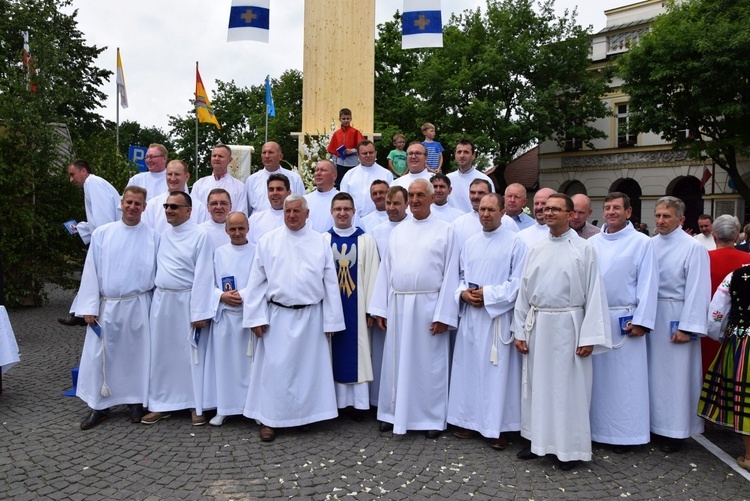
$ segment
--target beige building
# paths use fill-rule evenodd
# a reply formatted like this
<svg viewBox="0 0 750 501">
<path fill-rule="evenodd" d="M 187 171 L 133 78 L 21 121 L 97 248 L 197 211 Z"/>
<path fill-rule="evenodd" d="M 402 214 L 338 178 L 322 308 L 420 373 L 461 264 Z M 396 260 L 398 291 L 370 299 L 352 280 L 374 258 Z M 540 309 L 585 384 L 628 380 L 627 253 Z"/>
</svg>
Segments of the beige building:
<svg viewBox="0 0 750 501">
<path fill-rule="evenodd" d="M 731 188 L 725 171 L 713 165 L 710 159 L 705 162 L 688 158 L 685 152 L 672 150 L 672 143 L 666 143 L 656 134 L 628 134 L 626 128 L 629 118 L 629 97 L 620 90 L 623 81 L 615 79 L 603 99 L 612 110 L 612 116 L 597 121 L 596 126 L 607 133 L 608 138 L 593 141 L 593 151 L 572 138 L 561 149 L 555 141 L 546 141 L 539 146 L 539 186 L 552 188 L 570 195 L 582 193 L 592 198 L 593 218 L 601 227 L 603 199 L 608 192 L 619 191 L 627 193 L 633 202 L 633 221 L 644 221 L 653 229 L 653 212 L 656 200 L 665 195 L 677 196 L 686 202 L 686 226 L 697 230 L 697 216 L 706 213 L 716 216 L 723 214 L 734 214 L 742 221 L 747 219 L 743 199 Z M 650 19 L 666 11 L 662 0 L 646 0 L 606 11 L 606 27 L 592 36 L 591 53 L 592 71 L 599 71 L 610 64 L 648 31 Z M 750 178 L 750 169 L 747 161 L 740 166 L 744 179 Z M 708 171 L 713 175 L 703 184 L 701 183 Z"/>
</svg>

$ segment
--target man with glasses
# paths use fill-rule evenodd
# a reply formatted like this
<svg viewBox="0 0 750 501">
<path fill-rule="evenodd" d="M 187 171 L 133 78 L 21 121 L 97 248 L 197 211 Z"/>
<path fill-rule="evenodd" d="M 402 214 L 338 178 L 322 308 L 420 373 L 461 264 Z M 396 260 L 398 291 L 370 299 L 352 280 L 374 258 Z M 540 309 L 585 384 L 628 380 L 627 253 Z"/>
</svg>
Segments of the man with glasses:
<svg viewBox="0 0 750 501">
<path fill-rule="evenodd" d="M 591 460 L 591 432 L 589 422 L 590 397 L 592 389 L 592 361 L 590 357 L 596 345 L 612 347 L 607 302 L 593 246 L 576 235 L 568 225 L 575 205 L 565 194 L 552 194 L 547 199 L 543 211 L 549 232 L 548 239 L 528 249 L 515 308 L 513 328 L 516 349 L 525 356 L 524 375 L 522 379 L 521 433 L 531 444 L 516 455 L 524 461 L 548 454 L 556 454 L 561 469 L 569 470 L 579 462 Z"/>
<path fill-rule="evenodd" d="M 166 148 L 162 144 L 154 143 L 149 145 L 146 153 L 145 160 L 147 171 L 138 173 L 131 177 L 126 186 L 140 186 L 147 190 L 147 195 L 150 199 L 162 193 L 169 191 L 166 182 L 166 167 L 168 159 L 168 153 Z"/>
<path fill-rule="evenodd" d="M 429 182 L 432 175 L 427 168 L 427 150 L 421 142 L 412 142 L 407 149 L 407 164 L 408 172 L 401 176 L 392 183 L 393 186 L 400 186 L 407 190 L 412 182 L 417 179 L 424 179 Z"/>
<path fill-rule="evenodd" d="M 363 140 L 356 146 L 360 164 L 346 172 L 340 183 L 340 191 L 349 193 L 352 197 L 360 219 L 377 209 L 370 197 L 370 191 L 373 181 L 382 180 L 387 184 L 386 189 L 393 181 L 392 172 L 376 163 L 376 148 L 371 140 Z"/>
<path fill-rule="evenodd" d="M 246 187 L 242 182 L 231 175 L 228 171 L 228 167 L 232 161 L 232 154 L 231 149 L 228 145 L 219 144 L 213 148 L 211 158 L 212 174 L 197 180 L 193 186 L 192 193 L 192 198 L 202 201 L 206 200 L 210 191 L 215 188 L 223 188 L 229 193 L 232 201 L 237 210 L 248 215 L 248 208 Z"/>
<path fill-rule="evenodd" d="M 163 206 L 170 227 L 162 234 L 157 251 L 157 266 L 154 295 L 150 314 L 151 348 L 150 378 L 148 407 L 151 412 L 142 418 L 142 424 L 152 424 L 169 417 L 173 411 L 192 408 L 192 425 L 204 425 L 206 420 L 202 413 L 203 364 L 205 356 L 207 338 L 200 333 L 207 332 L 207 320 L 214 316 L 212 297 L 214 280 L 213 273 L 213 250 L 207 233 L 190 220 L 192 205 L 191 197 L 182 191 L 171 192 Z"/>
</svg>

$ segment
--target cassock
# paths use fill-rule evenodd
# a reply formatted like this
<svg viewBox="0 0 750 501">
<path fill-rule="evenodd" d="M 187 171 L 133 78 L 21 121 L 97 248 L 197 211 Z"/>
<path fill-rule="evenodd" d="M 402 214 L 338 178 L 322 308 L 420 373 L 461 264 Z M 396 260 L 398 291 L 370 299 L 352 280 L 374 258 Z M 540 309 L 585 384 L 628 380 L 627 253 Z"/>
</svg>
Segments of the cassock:
<svg viewBox="0 0 750 501">
<path fill-rule="evenodd" d="M 472 182 L 476 179 L 483 179 L 489 183 L 491 191 L 494 192 L 494 183 L 487 175 L 479 171 L 473 165 L 465 174 L 457 170 L 448 174 L 447 175 L 451 181 L 452 193 L 447 202 L 452 206 L 460 210 L 464 213 L 468 213 L 473 211 L 472 205 L 469 196 L 470 187 Z"/>
<path fill-rule="evenodd" d="M 171 227 L 166 220 L 165 210 L 163 206 L 169 196 L 169 192 L 166 191 L 148 200 L 147 205 L 142 218 L 145 223 L 149 226 L 158 234 L 163 234 L 165 230 Z M 210 217 L 204 204 L 191 196 L 192 208 L 189 220 L 198 225 L 210 219 Z"/>
<path fill-rule="evenodd" d="M 516 235 L 502 226 L 491 232 L 483 232 L 468 239 L 461 253 L 460 262 L 461 282 L 455 296 L 461 318 L 453 354 L 448 409 L 448 423 L 476 431 L 488 438 L 498 438 L 501 432 L 521 430 L 520 408 L 522 355 L 514 348 L 511 326 L 527 246 Z M 476 307 L 464 303 L 460 298 L 462 292 L 468 288 L 470 284 L 483 288 L 484 306 Z"/>
<path fill-rule="evenodd" d="M 377 164 L 367 167 L 360 164 L 347 172 L 343 177 L 340 183 L 340 191 L 348 193 L 352 196 L 357 214 L 361 219 L 376 209 L 370 195 L 370 188 L 373 181 L 379 180 L 384 181 L 390 186 L 393 181 L 392 173 L 388 170 Z"/>
<path fill-rule="evenodd" d="M 633 445 L 644 444 L 650 442 L 647 345 L 646 339 L 651 333 L 638 337 L 622 336 L 622 329 L 629 322 L 650 329 L 654 329 L 658 291 L 658 266 L 650 238 L 639 232 L 628 222 L 626 228 L 608 235 L 606 223 L 601 232 L 588 240 L 596 252 L 608 302 L 613 345 L 613 350 L 593 356 L 593 384 L 590 415 L 592 440 L 602 443 L 620 445 Z"/>
<path fill-rule="evenodd" d="M 209 237 L 213 249 L 215 250 L 224 245 L 229 244 L 231 240 L 226 231 L 226 227 L 225 223 L 216 223 L 213 219 L 209 219 L 198 226 L 205 230 Z"/>
<path fill-rule="evenodd" d="M 703 431 L 703 421 L 696 413 L 702 385 L 701 350 L 698 336 L 706 335 L 708 312 L 710 301 L 710 276 L 708 252 L 701 244 L 679 227 L 667 235 L 658 234 L 652 238 L 655 253 L 658 261 L 659 283 L 656 323 L 652 332 L 647 335 L 650 402 L 651 432 L 670 438 L 682 439 Z M 683 332 L 694 333 L 696 337 L 687 343 L 670 343 L 674 325 Z"/>
<path fill-rule="evenodd" d="M 270 427 L 291 427 L 334 418 L 338 415 L 328 340 L 325 333 L 344 330 L 345 326 L 331 248 L 324 236 L 307 225 L 295 232 L 283 226 L 263 236 L 258 243 L 247 287 L 251 294 L 244 304 L 243 327 L 269 326 L 267 331 L 257 340 L 249 387 L 243 414 Z"/>
<path fill-rule="evenodd" d="M 277 210 L 272 208 L 255 213 L 249 218 L 249 226 L 248 241 L 252 244 L 256 246 L 262 236 L 271 231 L 284 225 L 284 217 L 283 209 Z"/>
<path fill-rule="evenodd" d="M 366 311 L 372 297 L 380 259 L 374 239 L 358 227 L 352 227 L 346 230 L 332 228 L 325 235 L 331 246 L 338 279 L 338 284 L 346 329 L 337 332 L 330 338 L 332 359 L 333 375 L 335 383 L 338 409 L 351 406 L 357 409 L 366 410 L 370 408 L 369 383 L 373 378 L 370 338 Z"/>
<path fill-rule="evenodd" d="M 141 172 L 132 176 L 128 181 L 127 186 L 138 186 L 147 190 L 147 200 L 150 200 L 160 194 L 168 191 L 168 187 L 166 181 L 166 170 L 162 170 L 161 172 L 153 172 L 149 171 Z"/>
<path fill-rule="evenodd" d="M 308 203 L 309 213 L 308 219 L 306 224 L 311 224 L 313 229 L 320 233 L 324 233 L 334 226 L 334 222 L 331 213 L 331 207 L 332 199 L 339 191 L 334 188 L 326 192 L 321 192 L 317 190 L 311 192 L 304 196 Z"/>
<path fill-rule="evenodd" d="M 248 208 L 247 214 L 250 214 L 272 208 L 268 199 L 268 188 L 267 183 L 268 177 L 273 174 L 283 174 L 288 178 L 292 194 L 298 194 L 304 196 L 306 191 L 301 177 L 297 172 L 281 167 L 274 171 L 268 171 L 265 167 L 247 178 L 245 182 L 245 186 Z"/>
<path fill-rule="evenodd" d="M 449 224 L 431 215 L 422 220 L 408 219 L 393 229 L 387 251 L 381 263 L 369 312 L 387 319 L 387 330 L 383 357 L 377 419 L 394 424 L 394 434 L 404 434 L 408 430 L 444 430 L 446 426 L 448 394 L 449 354 L 449 332 L 432 335 L 429 329 L 433 322 L 441 322 L 452 328 L 456 328 L 458 311 L 453 295 L 458 286 L 458 255 L 452 229 Z"/>
<path fill-rule="evenodd" d="M 246 289 L 255 250 L 254 244 L 248 243 L 244 245 L 226 244 L 216 249 L 213 260 L 214 274 L 214 284 L 212 302 L 215 312 L 208 336 L 203 385 L 204 389 L 203 400 L 204 408 L 216 408 L 218 414 L 226 416 L 242 414 L 247 394 L 253 358 L 255 338 L 250 329 L 242 327 L 243 306 L 231 306 L 221 301 L 221 294 L 228 290 L 238 290 L 245 304 L 254 291 Z"/>
<path fill-rule="evenodd" d="M 92 409 L 101 410 L 120 404 L 148 404 L 150 347 L 149 311 L 156 270 L 156 252 L 158 237 L 143 221 L 133 227 L 118 221 L 100 227 L 93 233 L 81 280 L 75 312 L 77 316 L 94 315 L 101 328 L 101 338 L 88 326 L 81 357 L 76 395 L 87 403 Z M 109 388 L 109 396 L 102 395 L 105 386 Z"/>
<path fill-rule="evenodd" d="M 207 204 L 207 200 L 209 192 L 216 188 L 221 188 L 227 191 L 230 195 L 230 199 L 234 210 L 249 215 L 248 210 L 247 194 L 245 184 L 227 172 L 224 176 L 217 180 L 213 174 L 204 177 L 196 181 L 192 189 L 191 197 L 198 200 L 203 204 Z"/>
<path fill-rule="evenodd" d="M 441 206 L 434 203 L 431 206 L 431 213 L 440 219 L 445 221 L 451 223 L 456 219 L 464 215 L 465 213 L 459 209 L 451 206 L 448 202 Z"/>
<path fill-rule="evenodd" d="M 366 233 L 371 233 L 374 228 L 378 225 L 388 220 L 387 212 L 374 210 L 361 219 L 361 226 Z"/>
<path fill-rule="evenodd" d="M 376 325 L 374 325 L 371 332 L 371 350 L 373 373 L 373 379 L 369 386 L 370 399 L 370 403 L 373 407 L 378 405 L 378 400 L 380 384 L 383 353 L 386 333 Z M 381 261 L 385 257 L 391 233 L 394 228 L 411 216 L 408 213 L 403 220 L 396 222 L 386 221 L 378 225 L 372 230 L 371 235 L 375 240 Z"/>
<path fill-rule="evenodd" d="M 114 187 L 106 180 L 96 175 L 90 174 L 83 183 L 84 199 L 85 210 L 87 221 L 78 222 L 77 229 L 79 235 L 85 244 L 89 244 L 93 231 L 97 228 L 105 224 L 119 220 L 121 215 L 120 206 L 121 197 Z"/>
<path fill-rule="evenodd" d="M 410 171 L 404 174 L 393 181 L 392 186 L 400 186 L 407 190 L 412 182 L 417 179 L 424 179 L 429 182 L 433 174 L 429 170 L 425 168 L 423 171 L 417 174 L 412 174 Z"/>
<path fill-rule="evenodd" d="M 171 227 L 162 234 L 157 253 L 157 271 L 155 281 L 155 290 L 150 314 L 151 340 L 150 386 L 148 407 L 151 412 L 167 412 L 195 407 L 198 414 L 202 414 L 202 381 L 208 329 L 191 329 L 191 322 L 211 319 L 214 315 L 212 300 L 213 284 L 212 248 L 207 233 L 189 220 L 176 227 Z"/>
<path fill-rule="evenodd" d="M 549 230 L 546 224 L 539 224 L 535 221 L 533 225 L 519 231 L 519 235 L 526 244 L 529 249 L 539 242 L 542 241 L 546 241 L 549 235 Z"/>
<path fill-rule="evenodd" d="M 528 249 L 517 301 L 515 306 L 513 331 L 517 339 L 528 342 L 529 353 L 525 355 L 522 383 L 521 435 L 531 441 L 531 451 L 538 455 L 555 454 L 560 461 L 591 460 L 591 440 L 589 416 L 592 381 L 592 358 L 575 355 L 576 348 L 589 345 L 611 347 L 608 307 L 594 249 L 588 242 L 570 229 L 558 238 L 549 234 L 546 241 Z"/>
</svg>

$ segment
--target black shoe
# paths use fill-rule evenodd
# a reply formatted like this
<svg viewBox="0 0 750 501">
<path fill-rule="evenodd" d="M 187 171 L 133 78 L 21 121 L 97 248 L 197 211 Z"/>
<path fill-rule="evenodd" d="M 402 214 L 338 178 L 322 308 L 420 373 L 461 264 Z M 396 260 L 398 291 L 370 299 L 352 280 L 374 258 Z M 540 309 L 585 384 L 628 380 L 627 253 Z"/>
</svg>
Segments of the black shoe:
<svg viewBox="0 0 750 501">
<path fill-rule="evenodd" d="M 65 317 L 58 317 L 57 321 L 61 324 L 67 326 L 86 326 L 87 324 L 83 318 L 74 316 L 73 315 L 69 315 Z"/>
<path fill-rule="evenodd" d="M 670 438 L 666 437 L 660 448 L 661 451 L 667 453 L 674 453 L 679 452 L 682 448 L 684 443 L 684 439 L 680 439 Z"/>
<path fill-rule="evenodd" d="M 381 421 L 379 425 L 379 431 L 381 432 L 385 432 L 393 430 L 393 424 L 387 422 Z"/>
<path fill-rule="evenodd" d="M 81 422 L 80 427 L 83 430 L 89 430 L 108 418 L 108 411 L 91 410 L 87 417 Z"/>
<path fill-rule="evenodd" d="M 531 451 L 530 447 L 526 447 L 519 452 L 516 455 L 518 459 L 525 460 L 529 460 L 536 459 L 540 456 L 538 456 Z"/>
<path fill-rule="evenodd" d="M 141 423 L 141 419 L 145 414 L 142 404 L 129 404 L 128 407 L 130 410 L 129 418 L 131 423 L 136 424 Z"/>
<path fill-rule="evenodd" d="M 612 447 L 612 451 L 617 454 L 625 454 L 629 453 L 635 449 L 635 445 L 613 445 Z"/>
<path fill-rule="evenodd" d="M 425 435 L 427 439 L 435 439 L 439 438 L 442 433 L 442 430 L 429 430 L 425 432 Z"/>
<path fill-rule="evenodd" d="M 558 467 L 563 471 L 569 471 L 575 468 L 575 467 L 581 462 L 577 460 L 567 461 L 562 461 L 558 460 Z"/>
</svg>

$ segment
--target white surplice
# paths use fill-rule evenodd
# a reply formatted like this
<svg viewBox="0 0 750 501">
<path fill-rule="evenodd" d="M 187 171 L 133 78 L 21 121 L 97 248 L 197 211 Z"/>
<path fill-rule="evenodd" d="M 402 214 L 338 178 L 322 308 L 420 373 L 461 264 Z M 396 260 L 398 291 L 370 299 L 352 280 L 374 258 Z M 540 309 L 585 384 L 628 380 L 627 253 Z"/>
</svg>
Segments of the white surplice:
<svg viewBox="0 0 750 501">
<path fill-rule="evenodd" d="M 103 410 L 118 404 L 148 404 L 150 344 L 149 312 L 156 270 L 156 252 L 158 237 L 144 222 L 131 226 L 118 221 L 100 227 L 93 233 L 82 276 L 76 304 L 76 316 L 93 315 L 101 327 L 101 337 L 97 336 L 91 328 L 87 328 L 80 364 L 76 395 L 87 403 L 92 409 Z M 110 390 L 110 396 L 101 396 L 105 381 Z"/>
<path fill-rule="evenodd" d="M 158 234 L 163 234 L 171 225 L 166 220 L 165 210 L 163 206 L 169 196 L 169 192 L 165 191 L 150 199 L 147 203 L 146 209 L 143 215 L 142 220 L 154 230 Z M 210 219 L 208 212 L 204 204 L 196 199 L 191 197 L 192 208 L 189 220 L 198 225 Z"/>
<path fill-rule="evenodd" d="M 212 218 L 200 224 L 199 226 L 206 231 L 213 248 L 215 250 L 224 245 L 229 244 L 231 240 L 226 231 L 226 227 L 225 223 L 217 223 Z"/>
<path fill-rule="evenodd" d="M 242 414 L 247 394 L 253 358 L 255 339 L 249 328 L 242 328 L 243 306 L 231 306 L 221 301 L 221 296 L 226 290 L 222 280 L 233 278 L 235 288 L 241 295 L 244 303 L 254 291 L 246 289 L 255 249 L 254 244 L 234 245 L 230 243 L 217 248 L 214 253 L 214 285 L 212 302 L 215 312 L 208 337 L 203 384 L 203 400 L 204 408 L 216 408 L 218 414 L 227 416 Z"/>
<path fill-rule="evenodd" d="M 657 235 L 651 239 L 658 262 L 659 276 L 659 286 L 656 324 L 652 332 L 647 334 L 651 431 L 662 436 L 681 439 L 703 431 L 703 421 L 696 413 L 703 381 L 702 372 L 700 337 L 706 334 L 711 284 L 708 252 L 701 244 L 679 227 L 667 235 Z M 670 343 L 672 322 L 679 322 L 678 330 L 697 334 L 698 338 L 687 343 Z"/>
<path fill-rule="evenodd" d="M 457 170 L 446 175 L 451 181 L 452 192 L 448 199 L 448 203 L 452 206 L 460 210 L 464 213 L 468 213 L 473 211 L 472 205 L 469 196 L 470 187 L 472 182 L 476 179 L 483 179 L 489 183 L 491 191 L 494 192 L 494 183 L 487 175 L 479 171 L 473 166 L 465 174 Z"/>
<path fill-rule="evenodd" d="M 166 169 L 159 172 L 153 172 L 149 171 L 141 172 L 132 176 L 128 181 L 127 186 L 138 186 L 147 190 L 147 200 L 150 200 L 160 194 L 168 191 L 168 186 L 166 182 Z"/>
<path fill-rule="evenodd" d="M 245 187 L 248 210 L 247 214 L 251 214 L 272 208 L 268 199 L 268 191 L 267 181 L 271 174 L 283 174 L 289 179 L 291 193 L 304 196 L 306 191 L 301 177 L 297 172 L 281 167 L 274 171 L 269 171 L 264 167 L 247 178 L 245 182 Z"/>
<path fill-rule="evenodd" d="M 348 193 L 352 196 L 357 214 L 361 219 L 377 209 L 371 199 L 370 192 L 372 182 L 378 180 L 384 181 L 390 186 L 393 182 L 393 175 L 389 170 L 377 164 L 367 167 L 360 164 L 346 172 L 340 183 L 340 191 Z"/>
<path fill-rule="evenodd" d="M 635 445 L 648 443 L 650 439 L 647 348 L 646 339 L 651 333 L 641 337 L 629 337 L 621 334 L 620 318 L 632 316 L 631 324 L 653 329 L 655 324 L 659 274 L 656 258 L 650 238 L 639 232 L 628 222 L 625 228 L 615 233 L 607 234 L 607 225 L 603 225 L 602 232 L 590 238 L 589 242 L 596 251 L 608 301 L 613 350 L 600 354 L 593 358 L 593 384 L 590 415 L 592 440 L 602 443 L 620 445 Z"/>
<path fill-rule="evenodd" d="M 210 191 L 216 188 L 221 188 L 225 190 L 229 193 L 233 208 L 233 210 L 249 215 L 248 208 L 247 194 L 244 183 L 227 172 L 225 175 L 218 179 L 212 174 L 204 177 L 196 181 L 192 189 L 191 196 L 205 205 L 208 203 L 207 199 Z"/>
<path fill-rule="evenodd" d="M 513 344 L 511 325 L 527 246 L 515 234 L 502 226 L 491 232 L 483 232 L 468 239 L 461 253 L 460 262 L 461 283 L 455 295 L 461 317 L 453 356 L 448 407 L 448 423 L 478 432 L 488 438 L 498 438 L 501 432 L 520 430 L 521 369 L 523 360 Z M 469 283 L 483 288 L 484 306 L 476 307 L 464 303 L 460 298 L 462 292 L 469 287 Z"/>
<path fill-rule="evenodd" d="M 394 433 L 403 434 L 408 430 L 443 430 L 446 426 L 448 395 L 449 355 L 449 332 L 432 335 L 429 328 L 433 322 L 441 322 L 452 328 L 456 328 L 458 311 L 453 295 L 458 286 L 458 255 L 451 225 L 430 215 L 422 220 L 408 219 L 393 229 L 387 251 L 381 262 L 369 314 L 387 318 L 387 329 L 383 358 L 378 403 L 378 419 L 394 424 Z"/>
<path fill-rule="evenodd" d="M 284 218 L 283 209 L 278 210 L 272 208 L 254 213 L 249 220 L 249 230 L 247 239 L 252 244 L 256 246 L 262 236 L 284 225 Z"/>
<path fill-rule="evenodd" d="M 592 382 L 592 358 L 578 356 L 575 352 L 578 347 L 593 345 L 595 350 L 611 347 L 611 335 L 607 302 L 594 249 L 587 241 L 578 237 L 574 230 L 570 229 L 559 237 L 548 236 L 546 241 L 528 249 L 514 316 L 513 331 L 517 339 L 528 342 L 529 353 L 525 357 L 522 381 L 521 435 L 531 441 L 531 451 L 538 455 L 555 454 L 560 461 L 591 460 L 591 439 L 589 417 Z"/>
<path fill-rule="evenodd" d="M 201 415 L 202 411 L 203 370 L 209 325 L 201 330 L 197 351 L 191 344 L 192 335 L 191 322 L 211 319 L 214 315 L 212 296 L 214 282 L 212 260 L 213 251 L 207 233 L 189 220 L 176 227 L 171 227 L 162 234 L 157 254 L 157 271 L 155 281 L 155 290 L 150 315 L 151 337 L 151 353 L 149 399 L 148 409 L 153 412 L 165 412 L 193 408 Z"/>
<path fill-rule="evenodd" d="M 283 226 L 264 235 L 258 243 L 247 287 L 249 294 L 244 304 L 243 327 L 269 326 L 267 331 L 257 340 L 249 387 L 243 414 L 270 427 L 291 427 L 334 418 L 338 415 L 330 355 L 326 333 L 343 330 L 345 326 L 331 249 L 324 236 L 307 225 L 295 232 Z"/>
</svg>

